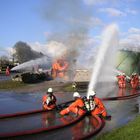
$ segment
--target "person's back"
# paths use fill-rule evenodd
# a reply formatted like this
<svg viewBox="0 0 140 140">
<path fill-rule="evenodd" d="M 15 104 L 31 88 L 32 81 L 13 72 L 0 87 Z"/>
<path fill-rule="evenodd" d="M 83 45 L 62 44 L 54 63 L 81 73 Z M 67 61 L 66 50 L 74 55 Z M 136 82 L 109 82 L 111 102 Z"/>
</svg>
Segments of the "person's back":
<svg viewBox="0 0 140 140">
<path fill-rule="evenodd" d="M 78 98 L 75 100 L 76 101 L 72 103 L 69 107 L 77 107 L 82 108 L 84 105 L 82 98 Z"/>
<path fill-rule="evenodd" d="M 74 95 L 75 100 L 70 106 L 66 108 L 61 111 L 60 112 L 61 115 L 65 115 L 71 112 L 72 112 L 78 115 L 83 115 L 85 112 L 83 108 L 84 106 L 83 100 L 82 99 L 78 92 L 75 92 Z"/>
<path fill-rule="evenodd" d="M 94 97 L 95 104 L 98 108 L 98 109 L 103 111 L 104 109 L 106 111 L 105 107 L 100 98 L 96 97 Z"/>
</svg>

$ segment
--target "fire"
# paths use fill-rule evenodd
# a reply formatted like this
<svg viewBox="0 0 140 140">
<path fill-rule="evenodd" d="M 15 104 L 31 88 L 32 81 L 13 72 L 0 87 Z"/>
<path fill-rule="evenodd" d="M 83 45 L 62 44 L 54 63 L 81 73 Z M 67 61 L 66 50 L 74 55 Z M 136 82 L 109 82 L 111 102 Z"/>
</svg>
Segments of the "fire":
<svg viewBox="0 0 140 140">
<path fill-rule="evenodd" d="M 56 62 L 55 61 L 52 65 L 52 76 L 53 78 L 60 77 L 58 78 L 63 78 L 67 75 L 66 74 L 68 67 L 68 62 L 66 60 L 62 59 L 57 59 Z"/>
</svg>

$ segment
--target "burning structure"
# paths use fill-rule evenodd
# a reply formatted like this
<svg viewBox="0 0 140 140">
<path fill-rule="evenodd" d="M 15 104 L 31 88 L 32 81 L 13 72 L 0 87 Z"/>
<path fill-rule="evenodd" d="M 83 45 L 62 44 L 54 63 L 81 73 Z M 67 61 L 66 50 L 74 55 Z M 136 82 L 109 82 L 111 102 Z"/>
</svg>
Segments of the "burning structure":
<svg viewBox="0 0 140 140">
<path fill-rule="evenodd" d="M 68 68 L 68 62 L 66 60 L 62 59 L 57 59 L 52 65 L 52 76 L 54 79 L 58 77 L 58 78 L 62 78 L 66 79 L 67 75 L 66 75 Z"/>
</svg>

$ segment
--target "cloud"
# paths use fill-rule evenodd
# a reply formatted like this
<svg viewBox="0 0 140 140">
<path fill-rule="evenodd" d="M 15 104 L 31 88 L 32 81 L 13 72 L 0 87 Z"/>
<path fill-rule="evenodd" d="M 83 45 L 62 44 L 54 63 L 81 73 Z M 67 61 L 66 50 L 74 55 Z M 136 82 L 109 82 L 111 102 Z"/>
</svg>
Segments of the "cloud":
<svg viewBox="0 0 140 140">
<path fill-rule="evenodd" d="M 138 28 L 133 27 L 129 28 L 128 32 L 131 33 L 139 33 L 140 35 L 140 29 Z"/>
<path fill-rule="evenodd" d="M 126 37 L 121 39 L 120 42 L 120 47 L 121 49 L 125 49 L 135 51 L 140 52 L 140 29 L 138 28 L 132 27 L 130 28 L 129 28 L 127 33 L 125 33 L 125 35 Z"/>
<path fill-rule="evenodd" d="M 135 14 L 139 13 L 135 10 L 131 9 L 127 9 L 125 10 L 127 14 L 137 15 Z"/>
<path fill-rule="evenodd" d="M 108 14 L 110 16 L 117 17 L 122 16 L 126 16 L 126 13 L 117 9 L 113 8 L 100 8 L 99 10 L 100 12 L 104 12 Z"/>
<path fill-rule="evenodd" d="M 90 5 L 101 4 L 105 3 L 107 0 L 83 0 L 86 5 Z"/>
<path fill-rule="evenodd" d="M 136 15 L 138 12 L 136 10 L 130 9 L 119 10 L 119 9 L 108 7 L 110 8 L 101 8 L 97 11 L 106 13 L 110 16 L 117 17 L 131 15 L 129 14 L 133 15 Z"/>
<path fill-rule="evenodd" d="M 101 4 L 100 5 L 104 4 L 108 4 L 115 5 L 113 6 L 119 5 L 123 3 L 125 4 L 128 3 L 132 3 L 136 1 L 137 0 L 83 0 L 84 3 L 89 6 L 93 5 L 97 5 Z"/>
<path fill-rule="evenodd" d="M 5 48 L 0 48 L 0 56 L 6 56 L 10 58 L 14 52 L 14 49 L 12 47 L 9 47 Z"/>
<path fill-rule="evenodd" d="M 56 58 L 62 56 L 62 54 L 64 54 L 66 50 L 66 47 L 63 43 L 55 41 L 51 40 L 53 41 L 51 41 L 46 44 L 42 44 L 38 42 L 33 43 L 29 43 L 29 44 L 33 50 L 40 52 L 41 52 L 46 55 L 53 57 L 51 58 Z"/>
</svg>

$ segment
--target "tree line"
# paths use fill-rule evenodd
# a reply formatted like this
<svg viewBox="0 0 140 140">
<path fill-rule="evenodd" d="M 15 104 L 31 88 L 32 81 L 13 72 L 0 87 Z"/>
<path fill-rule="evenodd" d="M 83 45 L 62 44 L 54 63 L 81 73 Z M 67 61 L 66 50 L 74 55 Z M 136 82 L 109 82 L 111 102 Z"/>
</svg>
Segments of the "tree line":
<svg viewBox="0 0 140 140">
<path fill-rule="evenodd" d="M 13 64 L 18 63 L 20 64 L 28 61 L 31 60 L 42 57 L 44 54 L 40 52 L 35 51 L 29 46 L 31 45 L 29 45 L 25 42 L 20 41 L 16 43 L 13 47 L 14 51 L 15 50 L 11 57 L 13 58 L 10 60 L 9 59 L 7 56 L 1 56 L 0 59 L 0 66 L 1 68 L 4 67 L 11 65 L 15 65 Z"/>
</svg>

